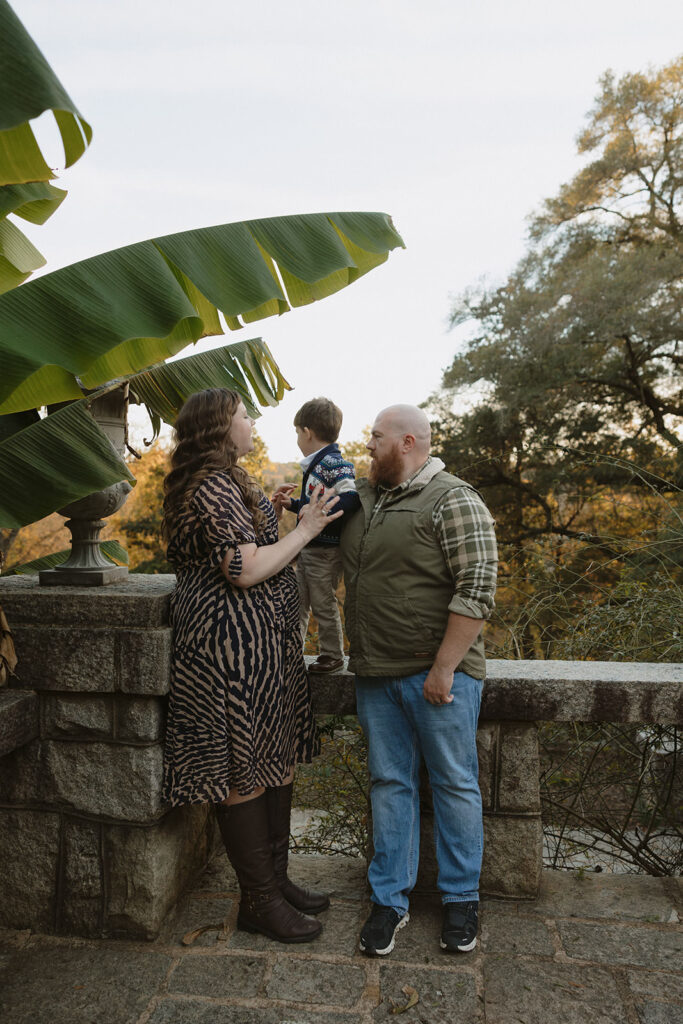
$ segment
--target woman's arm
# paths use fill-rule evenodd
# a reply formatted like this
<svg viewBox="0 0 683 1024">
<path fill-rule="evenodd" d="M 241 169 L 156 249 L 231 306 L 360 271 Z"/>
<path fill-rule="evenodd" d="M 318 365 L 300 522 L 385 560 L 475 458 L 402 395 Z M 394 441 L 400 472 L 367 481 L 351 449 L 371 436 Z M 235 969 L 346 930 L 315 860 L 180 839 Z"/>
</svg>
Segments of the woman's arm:
<svg viewBox="0 0 683 1024">
<path fill-rule="evenodd" d="M 221 563 L 221 568 L 229 582 L 241 588 L 247 588 L 268 578 L 281 570 L 316 536 L 330 523 L 343 515 L 342 511 L 330 511 L 339 501 L 338 495 L 324 496 L 322 486 L 315 489 L 309 502 L 305 507 L 297 527 L 289 534 L 272 545 L 258 546 L 253 543 L 238 546 L 242 557 L 242 569 L 239 576 L 230 576 L 229 567 L 234 555 L 232 550 L 227 553 Z"/>
</svg>

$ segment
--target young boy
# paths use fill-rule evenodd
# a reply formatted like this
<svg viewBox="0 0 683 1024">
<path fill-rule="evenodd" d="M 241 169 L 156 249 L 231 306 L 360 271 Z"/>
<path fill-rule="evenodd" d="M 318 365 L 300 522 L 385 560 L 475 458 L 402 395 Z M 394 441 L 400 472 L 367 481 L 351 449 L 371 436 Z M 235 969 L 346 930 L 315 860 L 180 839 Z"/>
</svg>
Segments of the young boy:
<svg viewBox="0 0 683 1024">
<path fill-rule="evenodd" d="M 316 486 L 322 485 L 326 491 L 333 491 L 341 497 L 335 509 L 342 509 L 345 514 L 325 529 L 300 552 L 297 561 L 297 574 L 300 598 L 300 624 L 303 641 L 306 636 L 310 610 L 318 620 L 320 652 L 311 669 L 317 672 L 333 672 L 344 665 L 342 628 L 335 591 L 343 574 L 339 549 L 340 532 L 346 514 L 356 510 L 360 503 L 355 486 L 354 466 L 343 458 L 336 442 L 342 423 L 342 411 L 327 398 L 318 398 L 307 402 L 301 407 L 294 418 L 298 447 L 304 457 L 300 463 L 304 472 L 300 499 L 291 498 L 292 484 L 281 485 L 273 495 L 272 500 L 278 514 L 283 507 L 298 515 Z"/>
</svg>

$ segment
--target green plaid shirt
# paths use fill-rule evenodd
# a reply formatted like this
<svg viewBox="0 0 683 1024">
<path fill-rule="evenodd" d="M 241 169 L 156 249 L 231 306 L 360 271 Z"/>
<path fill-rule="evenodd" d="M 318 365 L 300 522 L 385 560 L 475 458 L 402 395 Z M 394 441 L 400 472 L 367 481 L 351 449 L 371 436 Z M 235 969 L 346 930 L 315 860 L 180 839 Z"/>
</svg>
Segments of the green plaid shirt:
<svg viewBox="0 0 683 1024">
<path fill-rule="evenodd" d="M 438 500 L 431 515 L 438 540 L 454 581 L 454 593 L 449 605 L 449 611 L 471 618 L 488 619 L 494 608 L 498 560 L 493 518 L 478 493 L 468 487 L 456 486 Z M 429 457 L 425 463 L 412 477 L 391 489 L 378 487 L 378 498 L 373 510 L 373 517 L 390 495 L 394 497 L 406 491 L 424 487 L 445 466 L 440 459 Z"/>
</svg>

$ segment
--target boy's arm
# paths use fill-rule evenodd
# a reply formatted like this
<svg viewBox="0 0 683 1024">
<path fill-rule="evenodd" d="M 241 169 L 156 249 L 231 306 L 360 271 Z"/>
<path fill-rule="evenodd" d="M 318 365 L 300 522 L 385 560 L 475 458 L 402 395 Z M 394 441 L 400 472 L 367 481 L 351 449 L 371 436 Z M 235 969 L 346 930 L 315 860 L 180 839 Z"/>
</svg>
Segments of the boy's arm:
<svg viewBox="0 0 683 1024">
<path fill-rule="evenodd" d="M 335 507 L 338 510 L 342 510 L 346 514 L 356 511 L 360 506 L 361 502 L 359 496 L 355 490 L 345 490 L 340 495 L 335 488 L 335 493 L 339 494 L 339 501 Z M 343 519 L 343 516 L 339 518 Z"/>
<path fill-rule="evenodd" d="M 327 490 L 332 490 L 339 495 L 339 501 L 335 507 L 339 510 L 343 511 L 344 515 L 354 512 L 360 507 L 360 499 L 356 491 L 354 466 L 349 462 L 338 457 L 334 459 L 323 459 L 315 471 L 320 481 Z M 343 522 L 344 516 L 340 517 Z"/>
</svg>

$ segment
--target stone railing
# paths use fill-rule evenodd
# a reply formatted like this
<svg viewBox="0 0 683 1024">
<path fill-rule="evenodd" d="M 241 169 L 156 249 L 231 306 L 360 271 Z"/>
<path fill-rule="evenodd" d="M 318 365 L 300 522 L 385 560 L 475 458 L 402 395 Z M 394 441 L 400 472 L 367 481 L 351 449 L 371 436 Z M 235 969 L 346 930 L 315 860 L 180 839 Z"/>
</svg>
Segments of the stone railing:
<svg viewBox="0 0 683 1024">
<path fill-rule="evenodd" d="M 19 661 L 16 677 L 0 701 L 0 926 L 88 936 L 119 935 L 153 938 L 181 891 L 205 864 L 212 842 L 212 818 L 202 805 L 170 810 L 160 800 L 162 744 L 171 647 L 168 613 L 173 576 L 135 576 L 105 588 L 40 588 L 32 577 L 0 580 L 0 600 L 14 633 Z M 485 811 L 485 856 L 481 889 L 487 894 L 517 898 L 535 897 L 540 879 L 542 850 L 537 722 L 546 720 L 669 723 L 683 720 L 683 666 L 677 665 L 490 661 L 478 733 L 481 786 Z M 312 676 L 315 713 L 355 714 L 352 675 Z M 419 889 L 433 889 L 435 876 L 429 796 L 424 792 Z"/>
</svg>

